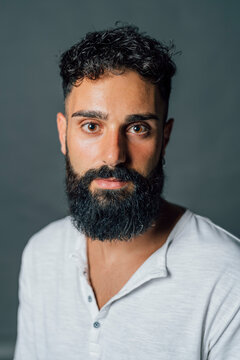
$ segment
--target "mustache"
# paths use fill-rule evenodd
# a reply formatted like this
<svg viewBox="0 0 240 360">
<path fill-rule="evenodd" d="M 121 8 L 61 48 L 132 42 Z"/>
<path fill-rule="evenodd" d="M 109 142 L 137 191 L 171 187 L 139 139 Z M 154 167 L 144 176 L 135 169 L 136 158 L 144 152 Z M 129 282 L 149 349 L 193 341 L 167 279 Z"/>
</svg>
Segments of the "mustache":
<svg viewBox="0 0 240 360">
<path fill-rule="evenodd" d="M 81 178 L 82 183 L 86 186 L 89 186 L 90 184 L 94 179 L 101 178 L 105 179 L 110 178 L 115 178 L 119 180 L 120 181 L 130 181 L 134 183 L 138 183 L 140 181 L 146 180 L 146 178 L 140 174 L 135 170 L 126 168 L 126 167 L 122 165 L 118 165 L 114 168 L 113 169 L 108 167 L 107 165 L 104 165 L 97 169 L 89 169 Z"/>
</svg>

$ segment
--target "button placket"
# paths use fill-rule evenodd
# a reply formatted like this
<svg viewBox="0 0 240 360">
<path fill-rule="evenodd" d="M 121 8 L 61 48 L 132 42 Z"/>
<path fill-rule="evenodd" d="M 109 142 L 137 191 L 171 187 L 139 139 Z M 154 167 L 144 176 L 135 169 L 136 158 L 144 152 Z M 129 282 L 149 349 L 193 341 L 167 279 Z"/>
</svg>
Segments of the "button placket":
<svg viewBox="0 0 240 360">
<path fill-rule="evenodd" d="M 102 325 L 98 318 L 92 323 L 92 325 L 90 331 L 89 344 L 89 348 L 90 354 L 95 355 L 95 356 L 100 354 L 100 346 L 99 342 L 100 332 L 102 331 L 101 326 Z"/>
<path fill-rule="evenodd" d="M 100 310 L 95 318 L 92 323 L 90 331 L 89 344 L 89 350 L 91 354 L 96 356 L 98 354 L 99 356 L 101 348 L 99 341 L 102 332 L 104 327 L 104 321 L 106 317 L 110 307 L 109 305 Z"/>
<path fill-rule="evenodd" d="M 80 287 L 81 292 L 80 296 L 83 296 L 85 301 L 85 303 L 90 314 L 93 323 L 99 313 L 99 310 L 96 302 L 94 293 L 92 288 L 89 284 L 86 277 L 80 276 L 79 275 Z"/>
</svg>

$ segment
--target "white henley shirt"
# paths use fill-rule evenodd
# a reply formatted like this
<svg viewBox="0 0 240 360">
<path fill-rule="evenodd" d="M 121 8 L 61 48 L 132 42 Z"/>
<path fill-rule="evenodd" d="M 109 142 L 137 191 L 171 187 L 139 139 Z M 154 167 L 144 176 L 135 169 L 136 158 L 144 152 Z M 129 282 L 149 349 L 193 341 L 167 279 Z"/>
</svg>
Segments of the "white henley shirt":
<svg viewBox="0 0 240 360">
<path fill-rule="evenodd" d="M 175 226 L 164 245 L 152 254 L 133 275 L 120 291 L 107 302 L 99 312 L 93 290 L 88 282 L 87 271 L 86 241 L 84 236 L 75 229 L 69 217 L 52 223 L 31 238 L 23 253 L 19 284 L 18 332 L 14 360 L 86 360 L 90 359 L 117 360 L 240 360 L 240 244 L 239 240 L 207 219 L 194 214 L 187 210 Z"/>
</svg>

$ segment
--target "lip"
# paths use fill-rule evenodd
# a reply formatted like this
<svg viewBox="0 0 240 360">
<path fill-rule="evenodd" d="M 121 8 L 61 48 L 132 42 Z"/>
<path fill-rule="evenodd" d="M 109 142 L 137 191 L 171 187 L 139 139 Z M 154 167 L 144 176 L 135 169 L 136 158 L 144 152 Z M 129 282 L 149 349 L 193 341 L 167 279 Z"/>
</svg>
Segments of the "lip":
<svg viewBox="0 0 240 360">
<path fill-rule="evenodd" d="M 105 189 L 114 189 L 121 188 L 127 185 L 128 182 L 126 181 L 121 181 L 115 178 L 108 178 L 106 179 L 100 178 L 96 179 L 94 181 L 98 187 Z"/>
</svg>

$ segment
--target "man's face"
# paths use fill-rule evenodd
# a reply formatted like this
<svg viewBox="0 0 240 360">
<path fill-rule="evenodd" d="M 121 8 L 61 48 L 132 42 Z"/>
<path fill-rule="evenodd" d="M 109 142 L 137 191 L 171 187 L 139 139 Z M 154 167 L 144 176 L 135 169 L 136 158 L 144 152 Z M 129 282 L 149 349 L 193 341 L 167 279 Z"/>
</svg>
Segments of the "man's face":
<svg viewBox="0 0 240 360">
<path fill-rule="evenodd" d="M 165 105 L 155 85 L 145 81 L 134 71 L 127 71 L 120 75 L 107 74 L 97 80 L 84 79 L 79 86 L 73 88 L 66 101 L 66 117 L 58 113 L 58 127 L 62 153 L 66 155 L 68 172 L 70 171 L 76 186 L 76 178 L 80 179 L 90 170 L 97 170 L 103 167 L 112 170 L 122 167 L 127 170 L 132 171 L 144 179 L 148 178 L 159 165 L 171 132 L 172 121 L 168 122 L 164 128 Z M 102 176 L 108 180 L 93 176 L 87 187 L 87 191 L 92 195 L 97 194 L 99 202 L 106 205 L 107 198 L 110 206 L 112 194 L 119 202 L 121 198 L 127 198 L 136 192 L 136 185 L 131 177 L 127 180 L 119 174 L 119 178 L 106 175 Z"/>
</svg>

